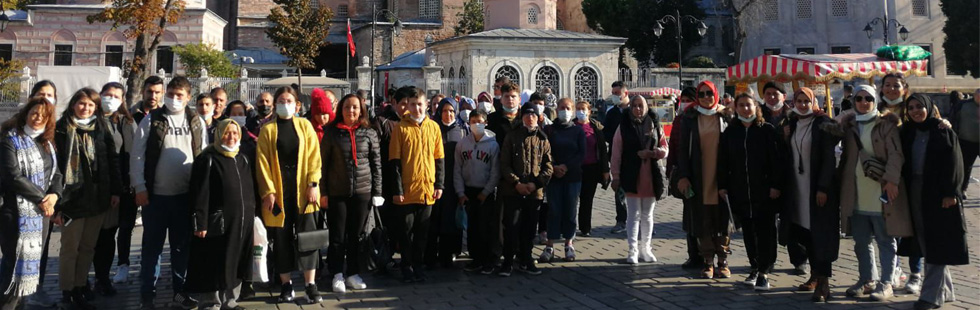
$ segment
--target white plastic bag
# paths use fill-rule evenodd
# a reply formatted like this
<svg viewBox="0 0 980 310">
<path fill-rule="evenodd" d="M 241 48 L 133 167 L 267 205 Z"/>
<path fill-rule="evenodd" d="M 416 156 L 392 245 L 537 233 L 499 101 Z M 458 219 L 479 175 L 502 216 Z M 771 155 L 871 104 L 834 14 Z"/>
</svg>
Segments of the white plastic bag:
<svg viewBox="0 0 980 310">
<path fill-rule="evenodd" d="M 269 277 L 267 265 L 268 240 L 267 233 L 263 221 L 258 217 L 254 217 L 253 234 L 253 258 L 252 281 L 257 282 L 269 282 Z"/>
</svg>

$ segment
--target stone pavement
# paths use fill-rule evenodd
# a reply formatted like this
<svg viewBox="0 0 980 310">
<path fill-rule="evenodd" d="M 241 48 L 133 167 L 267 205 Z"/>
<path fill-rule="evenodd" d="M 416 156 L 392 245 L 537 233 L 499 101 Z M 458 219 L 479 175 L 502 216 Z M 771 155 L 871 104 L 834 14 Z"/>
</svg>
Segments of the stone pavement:
<svg viewBox="0 0 980 310">
<path fill-rule="evenodd" d="M 882 303 L 845 298 L 844 289 L 856 282 L 858 274 L 852 239 L 842 240 L 840 257 L 834 264 L 835 275 L 832 281 L 833 299 L 828 303 L 813 303 L 809 301 L 809 293 L 796 292 L 794 287 L 807 278 L 787 274 L 791 269 L 785 249 L 780 246 L 776 271 L 770 278 L 773 290 L 767 293 L 757 293 L 740 283 L 748 271 L 741 234 L 733 235 L 731 263 L 733 274 L 732 279 L 708 280 L 697 278 L 698 270 L 682 270 L 679 265 L 686 259 L 684 232 L 680 228 L 681 203 L 673 197 L 658 203 L 655 210 L 654 252 L 659 259 L 657 263 L 632 265 L 623 264 L 627 245 L 623 234 L 613 235 L 609 231 L 615 220 L 611 191 L 599 191 L 595 208 L 593 237 L 576 239 L 577 261 L 539 264 L 544 273 L 536 277 L 519 273 L 507 278 L 466 273 L 459 269 L 429 271 L 429 281 L 422 284 L 402 284 L 397 276 L 364 275 L 368 290 L 336 294 L 329 292 L 329 277 L 323 277 L 320 285 L 325 301 L 318 305 L 275 304 L 276 290 L 260 291 L 257 299 L 241 305 L 249 309 L 537 309 L 855 309 L 911 309 L 915 296 L 899 295 L 890 302 Z M 969 190 L 970 195 L 965 212 L 969 227 L 970 265 L 952 267 L 958 302 L 946 304 L 945 309 L 980 309 L 980 235 L 980 199 L 980 185 L 973 183 Z M 138 309 L 138 266 L 134 266 L 128 283 L 116 285 L 121 294 L 111 298 L 100 297 L 95 303 L 101 309 Z M 164 257 L 163 276 L 159 283 L 158 306 L 166 304 L 171 297 L 168 260 Z M 51 296 L 61 296 L 57 291 L 57 250 L 53 251 L 45 288 Z M 134 233 L 133 262 L 138 264 L 141 228 Z M 907 259 L 903 258 L 902 267 L 908 271 Z M 298 300 L 303 290 L 296 284 Z M 542 246 L 536 246 L 535 255 L 540 253 Z M 456 264 L 462 266 L 467 259 L 463 258 Z M 555 253 L 564 253 L 558 245 Z M 301 283 L 296 274 L 294 283 Z M 980 174 L 975 168 L 974 178 Z M 57 243 L 59 234 L 52 238 Z"/>
</svg>

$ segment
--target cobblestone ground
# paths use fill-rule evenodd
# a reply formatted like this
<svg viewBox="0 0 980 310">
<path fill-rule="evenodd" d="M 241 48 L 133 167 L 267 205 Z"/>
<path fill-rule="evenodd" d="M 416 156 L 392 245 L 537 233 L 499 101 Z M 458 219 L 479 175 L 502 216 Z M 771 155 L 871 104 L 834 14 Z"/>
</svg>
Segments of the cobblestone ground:
<svg viewBox="0 0 980 310">
<path fill-rule="evenodd" d="M 739 283 L 748 271 L 741 234 L 734 235 L 732 243 L 733 254 L 730 258 L 733 274 L 732 279 L 708 280 L 697 278 L 697 270 L 682 270 L 679 265 L 686 259 L 684 234 L 680 226 L 681 202 L 672 198 L 658 203 L 655 210 L 654 252 L 659 259 L 657 263 L 630 265 L 624 264 L 626 245 L 624 234 L 610 234 L 615 215 L 611 191 L 600 191 L 596 198 L 593 237 L 577 239 L 575 244 L 578 254 L 578 261 L 540 264 L 544 274 L 537 276 L 527 276 L 519 273 L 507 278 L 466 273 L 459 269 L 441 269 L 429 272 L 429 280 L 423 284 L 402 284 L 397 277 L 363 275 L 370 289 L 342 294 L 329 293 L 329 279 L 324 277 L 320 285 L 325 301 L 318 305 L 275 304 L 275 291 L 260 290 L 258 299 L 241 304 L 248 309 L 506 309 L 761 309 L 910 309 L 916 297 L 900 293 L 891 301 L 883 303 L 845 298 L 844 289 L 857 281 L 858 273 L 852 239 L 842 240 L 840 258 L 834 264 L 835 276 L 832 280 L 833 299 L 828 303 L 813 303 L 809 301 L 809 293 L 796 292 L 794 287 L 807 278 L 788 274 L 791 268 L 785 248 L 780 248 L 775 272 L 770 278 L 774 290 L 760 294 Z M 970 195 L 965 212 L 969 227 L 970 265 L 952 267 L 958 301 L 946 305 L 945 309 L 980 309 L 980 229 L 980 185 L 973 183 L 969 190 Z M 100 297 L 95 303 L 99 309 L 138 309 L 138 266 L 133 266 L 128 283 L 118 284 L 120 294 L 111 298 Z M 171 297 L 168 262 L 165 256 L 157 306 L 165 305 Z M 47 276 L 46 290 L 52 296 L 61 296 L 57 291 L 57 254 L 55 250 Z M 134 233 L 133 263 L 139 263 L 141 228 Z M 541 252 L 543 246 L 536 246 L 535 257 Z M 903 258 L 902 267 L 908 271 L 907 260 Z M 297 284 L 297 295 L 303 295 Z M 465 263 L 465 257 L 457 265 Z"/>
</svg>

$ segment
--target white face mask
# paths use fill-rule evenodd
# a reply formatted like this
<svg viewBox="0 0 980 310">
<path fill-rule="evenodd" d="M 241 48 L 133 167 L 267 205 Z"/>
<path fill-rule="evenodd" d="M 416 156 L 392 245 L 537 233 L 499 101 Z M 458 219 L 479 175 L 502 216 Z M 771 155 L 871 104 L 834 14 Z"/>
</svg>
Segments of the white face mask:
<svg viewBox="0 0 980 310">
<path fill-rule="evenodd" d="M 698 112 L 699 112 L 704 115 L 708 115 L 709 116 L 714 115 L 717 113 L 717 109 L 711 108 L 705 108 L 699 105 L 696 108 Z"/>
<path fill-rule="evenodd" d="M 584 123 L 588 121 L 588 117 L 584 111 L 576 111 L 576 117 L 580 122 Z"/>
<path fill-rule="evenodd" d="M 423 114 L 416 118 L 417 117 L 412 117 L 409 113 L 409 118 L 416 122 L 416 123 L 420 124 L 425 120 L 426 116 L 426 115 Z"/>
<path fill-rule="evenodd" d="M 684 101 L 680 102 L 678 107 L 681 112 L 685 111 L 693 102 L 682 102 Z"/>
<path fill-rule="evenodd" d="M 164 105 L 166 109 L 172 113 L 178 113 L 183 111 L 184 107 L 184 102 L 170 97 L 165 96 L 164 99 Z"/>
<path fill-rule="evenodd" d="M 621 97 L 619 96 L 614 95 L 610 97 L 610 104 L 616 106 L 614 105 L 619 105 L 621 102 Z"/>
<path fill-rule="evenodd" d="M 490 102 L 480 102 L 478 108 L 482 108 L 488 115 L 493 109 L 493 104 Z"/>
<path fill-rule="evenodd" d="M 802 116 L 806 116 L 811 114 L 813 113 L 813 109 L 812 108 L 806 111 L 807 112 L 802 112 L 797 108 L 794 107 L 793 111 L 797 114 Z"/>
<path fill-rule="evenodd" d="M 239 126 L 245 126 L 247 119 L 247 117 L 245 116 L 232 116 L 229 118 L 236 122 Z"/>
<path fill-rule="evenodd" d="M 894 106 L 899 104 L 903 102 L 904 100 L 900 97 L 894 100 L 889 99 L 886 97 L 882 96 L 881 100 L 887 103 L 888 106 Z"/>
<path fill-rule="evenodd" d="M 227 152 L 234 152 L 238 151 L 239 148 L 241 143 L 241 140 L 240 140 L 235 143 L 235 144 L 230 146 L 228 145 L 222 144 L 221 147 L 223 149 Z"/>
<path fill-rule="evenodd" d="M 107 96 L 103 96 L 101 99 L 102 108 L 108 115 L 118 110 L 121 105 L 122 101 L 118 98 Z"/>
<path fill-rule="evenodd" d="M 465 109 L 460 111 L 460 118 L 466 120 L 468 120 L 469 116 L 472 111 L 472 110 Z"/>
<path fill-rule="evenodd" d="M 783 106 L 783 102 L 779 101 L 776 105 L 767 105 L 770 109 L 774 111 L 776 110 L 780 110 Z"/>
<path fill-rule="evenodd" d="M 570 110 L 560 110 L 558 111 L 557 112 L 557 116 L 562 122 L 567 123 L 572 121 L 573 116 Z"/>
<path fill-rule="evenodd" d="M 441 122 L 446 126 L 450 126 L 454 124 L 455 124 L 456 120 L 454 119 L 448 123 L 444 122 Z"/>
<path fill-rule="evenodd" d="M 84 119 L 81 119 L 73 117 L 72 118 L 76 124 L 84 126 L 90 125 L 89 124 L 97 117 L 94 115 Z"/>
<path fill-rule="evenodd" d="M 54 97 L 45 97 L 45 99 L 51 104 L 55 104 L 56 106 L 56 104 L 55 100 L 56 101 Z"/>
<path fill-rule="evenodd" d="M 501 108 L 505 111 L 503 112 L 510 113 L 515 113 L 518 111 L 518 107 L 508 108 L 507 106 L 503 106 L 502 104 Z"/>
<path fill-rule="evenodd" d="M 742 117 L 740 114 L 738 117 L 739 120 L 746 123 L 750 123 L 755 121 L 757 117 L 757 115 L 755 114 L 753 114 L 749 117 Z"/>
<path fill-rule="evenodd" d="M 537 114 L 542 115 L 544 111 L 545 107 L 544 105 L 535 105 L 535 107 Z"/>
<path fill-rule="evenodd" d="M 212 109 L 212 111 L 202 116 L 205 120 L 212 119 L 214 115 L 214 111 Z"/>
<path fill-rule="evenodd" d="M 296 105 L 295 103 L 292 103 L 288 104 L 276 104 L 275 109 L 276 109 L 276 113 L 279 117 L 284 118 L 286 118 L 292 116 L 295 112 Z"/>
<path fill-rule="evenodd" d="M 482 123 L 472 123 L 474 124 L 470 124 L 470 128 L 471 132 L 477 135 L 484 135 L 485 131 L 486 124 Z"/>
<path fill-rule="evenodd" d="M 24 133 L 28 136 L 33 139 L 35 139 L 39 136 L 45 132 L 45 128 L 40 128 L 42 129 L 36 130 L 32 127 L 29 125 L 25 125 L 23 128 Z"/>
</svg>

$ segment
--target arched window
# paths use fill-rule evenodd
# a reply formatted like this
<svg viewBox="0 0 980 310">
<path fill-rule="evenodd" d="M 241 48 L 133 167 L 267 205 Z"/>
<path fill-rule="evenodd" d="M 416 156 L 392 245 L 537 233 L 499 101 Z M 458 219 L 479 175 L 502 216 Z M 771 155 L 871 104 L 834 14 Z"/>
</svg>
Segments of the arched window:
<svg viewBox="0 0 980 310">
<path fill-rule="evenodd" d="M 535 79 L 535 90 L 539 91 L 545 87 L 549 87 L 552 91 L 555 96 L 560 98 L 560 77 L 557 69 L 553 67 L 549 66 L 543 66 L 536 72 Z"/>
<path fill-rule="evenodd" d="M 593 68 L 587 67 L 582 67 L 575 72 L 575 100 L 585 100 L 593 103 L 599 96 L 598 73 Z"/>
<path fill-rule="evenodd" d="M 539 12 L 537 7 L 532 5 L 528 8 L 527 13 L 527 20 L 529 24 L 537 24 L 538 20 L 538 16 Z"/>
<path fill-rule="evenodd" d="M 521 85 L 520 80 L 519 81 L 520 76 L 518 70 L 513 67 L 508 65 L 504 65 L 498 69 L 494 79 L 505 76 L 509 78 L 513 83 L 519 86 Z M 491 80 L 491 85 L 493 82 Z"/>
<path fill-rule="evenodd" d="M 561 19 L 556 19 L 556 29 L 559 30 L 565 30 L 563 23 Z"/>
<path fill-rule="evenodd" d="M 450 67 L 449 72 L 447 80 L 447 85 L 443 88 L 446 90 L 447 94 L 451 93 L 456 89 L 455 68 Z"/>
<path fill-rule="evenodd" d="M 458 74 L 459 85 L 458 87 L 459 92 L 463 94 L 469 94 L 468 89 L 468 83 L 466 79 L 466 72 L 465 68 L 461 66 L 459 69 Z"/>
</svg>

